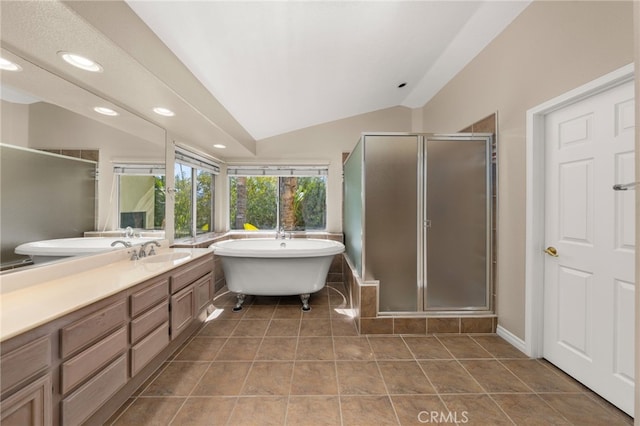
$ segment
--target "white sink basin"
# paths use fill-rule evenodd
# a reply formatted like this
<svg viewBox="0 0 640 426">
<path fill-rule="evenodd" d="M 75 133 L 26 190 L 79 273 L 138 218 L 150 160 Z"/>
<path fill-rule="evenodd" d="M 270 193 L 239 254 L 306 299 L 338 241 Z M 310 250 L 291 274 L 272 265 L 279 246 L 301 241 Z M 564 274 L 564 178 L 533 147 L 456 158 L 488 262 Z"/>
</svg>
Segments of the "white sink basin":
<svg viewBox="0 0 640 426">
<path fill-rule="evenodd" d="M 147 256 L 139 261 L 146 263 L 154 263 L 173 262 L 191 257 L 191 254 L 186 252 L 175 252 L 171 253 L 167 253 L 156 255 Z"/>
</svg>

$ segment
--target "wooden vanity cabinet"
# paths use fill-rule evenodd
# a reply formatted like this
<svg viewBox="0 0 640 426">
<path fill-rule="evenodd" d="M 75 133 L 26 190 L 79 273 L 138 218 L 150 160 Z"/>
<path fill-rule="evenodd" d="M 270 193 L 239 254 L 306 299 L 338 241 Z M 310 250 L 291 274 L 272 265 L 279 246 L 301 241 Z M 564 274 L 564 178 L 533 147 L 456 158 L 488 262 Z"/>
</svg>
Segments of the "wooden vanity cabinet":
<svg viewBox="0 0 640 426">
<path fill-rule="evenodd" d="M 0 346 L 0 421 L 2 425 L 38 426 L 59 425 L 102 424 L 202 323 L 213 298 L 213 255 L 209 254 L 164 273 L 22 334 L 2 342 Z"/>
</svg>

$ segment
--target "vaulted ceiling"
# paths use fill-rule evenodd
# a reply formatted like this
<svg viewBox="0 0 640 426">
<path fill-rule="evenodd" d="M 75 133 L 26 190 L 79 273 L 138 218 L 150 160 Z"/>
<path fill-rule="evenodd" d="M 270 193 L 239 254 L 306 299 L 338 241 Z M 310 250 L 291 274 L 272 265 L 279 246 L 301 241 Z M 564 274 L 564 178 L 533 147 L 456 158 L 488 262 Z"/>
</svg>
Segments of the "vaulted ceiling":
<svg viewBox="0 0 640 426">
<path fill-rule="evenodd" d="M 525 2 L 478 1 L 409 1 L 237 2 L 229 1 L 149 2 L 128 0 L 129 5 L 254 138 L 260 139 L 321 123 L 399 105 L 415 108 L 423 106 L 447 81 L 469 61 L 526 6 Z"/>
</svg>

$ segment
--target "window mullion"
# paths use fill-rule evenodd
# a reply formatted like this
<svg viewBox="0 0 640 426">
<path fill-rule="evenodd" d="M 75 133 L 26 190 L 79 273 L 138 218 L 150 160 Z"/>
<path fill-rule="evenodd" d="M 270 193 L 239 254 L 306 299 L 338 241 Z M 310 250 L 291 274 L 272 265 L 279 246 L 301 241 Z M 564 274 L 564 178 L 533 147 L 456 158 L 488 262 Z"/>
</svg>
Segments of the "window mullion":
<svg viewBox="0 0 640 426">
<path fill-rule="evenodd" d="M 280 201 L 281 194 L 280 190 L 281 184 L 281 177 L 277 177 L 276 196 L 276 202 L 277 206 L 276 213 L 276 231 L 280 230 L 281 228 L 281 222 L 280 218 L 281 214 L 280 210 L 281 200 Z"/>
<path fill-rule="evenodd" d="M 215 175 L 212 174 L 211 178 L 210 189 L 210 201 L 209 205 L 210 213 L 210 218 L 209 222 L 210 227 L 209 232 L 214 232 L 215 228 L 215 211 L 214 207 L 215 193 Z"/>
<path fill-rule="evenodd" d="M 197 220 L 196 216 L 197 212 L 197 170 L 194 166 L 191 169 L 191 179 L 192 183 L 191 194 L 191 208 L 192 206 L 191 213 L 192 216 L 191 221 L 191 235 L 194 239 L 197 235 Z"/>
</svg>

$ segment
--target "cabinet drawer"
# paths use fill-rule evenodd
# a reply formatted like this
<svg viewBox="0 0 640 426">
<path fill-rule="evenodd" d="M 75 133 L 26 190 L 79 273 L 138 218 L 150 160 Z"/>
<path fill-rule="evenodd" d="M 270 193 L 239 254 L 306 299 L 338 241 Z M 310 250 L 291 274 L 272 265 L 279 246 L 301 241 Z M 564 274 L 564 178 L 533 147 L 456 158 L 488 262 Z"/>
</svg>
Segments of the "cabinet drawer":
<svg viewBox="0 0 640 426">
<path fill-rule="evenodd" d="M 175 339 L 191 322 L 194 317 L 195 307 L 194 288 L 193 284 L 171 297 L 171 339 Z"/>
<path fill-rule="evenodd" d="M 168 321 L 169 315 L 168 301 L 167 301 L 155 307 L 139 317 L 131 321 L 131 342 L 135 343 L 154 329 L 161 324 Z"/>
<path fill-rule="evenodd" d="M 2 356 L 0 363 L 0 381 L 3 393 L 17 384 L 50 367 L 51 363 L 51 342 L 49 336 L 44 336 L 17 349 Z"/>
<path fill-rule="evenodd" d="M 199 280 L 194 284 L 195 300 L 195 312 L 196 314 L 202 310 L 211 300 L 213 296 L 212 292 L 213 284 L 213 274 L 209 273 L 204 277 Z"/>
<path fill-rule="evenodd" d="M 61 329 L 61 357 L 65 358 L 82 348 L 97 340 L 110 331 L 122 325 L 127 320 L 126 304 L 123 300 L 98 311 Z"/>
<path fill-rule="evenodd" d="M 122 327 L 114 333 L 62 364 L 61 393 L 65 394 L 105 365 L 116 356 L 124 352 L 127 347 L 127 338 L 126 327 Z"/>
<path fill-rule="evenodd" d="M 169 293 L 169 278 L 167 277 L 141 290 L 136 292 L 131 295 L 131 316 L 134 317 L 168 297 Z"/>
<path fill-rule="evenodd" d="M 150 334 L 139 343 L 131 348 L 131 377 L 135 376 L 141 369 L 169 344 L 169 325 L 167 321 Z"/>
<path fill-rule="evenodd" d="M 171 278 L 171 293 L 173 294 L 195 281 L 199 278 L 213 270 L 213 261 L 212 256 L 205 256 L 204 258 L 191 262 L 173 274 Z"/>
<path fill-rule="evenodd" d="M 96 411 L 103 404 L 120 388 L 127 382 L 127 357 L 125 353 L 97 374 L 89 381 L 62 401 L 61 412 L 62 410 L 62 424 L 67 425 L 76 425 L 80 424 Z"/>
</svg>

